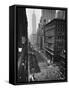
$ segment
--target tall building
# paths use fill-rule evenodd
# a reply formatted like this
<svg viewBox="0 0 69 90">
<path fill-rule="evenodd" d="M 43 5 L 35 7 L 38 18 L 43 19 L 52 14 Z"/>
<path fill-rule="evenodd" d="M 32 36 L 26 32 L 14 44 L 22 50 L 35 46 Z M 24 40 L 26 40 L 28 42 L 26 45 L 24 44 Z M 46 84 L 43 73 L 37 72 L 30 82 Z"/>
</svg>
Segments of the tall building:
<svg viewBox="0 0 69 90">
<path fill-rule="evenodd" d="M 17 23 L 18 29 L 17 27 L 18 35 L 18 47 L 22 48 L 23 44 L 22 46 L 22 37 L 25 37 L 27 40 L 27 23 L 28 25 L 27 21 L 26 10 L 22 8 L 18 8 L 18 9 L 17 13 L 18 11 L 17 20 L 18 22 Z"/>
<path fill-rule="evenodd" d="M 37 37 L 36 32 L 36 16 L 34 11 L 33 10 L 32 19 L 32 30 L 31 39 L 31 43 L 34 47 L 36 45 L 36 41 Z"/>
<path fill-rule="evenodd" d="M 56 10 L 55 18 L 63 19 L 64 21 L 65 17 L 65 11 L 63 10 Z"/>
<path fill-rule="evenodd" d="M 44 45 L 45 37 L 45 25 L 55 18 L 55 16 L 56 10 L 54 10 L 42 9 L 42 14 L 39 25 L 37 33 L 37 44 L 40 49 L 44 49 Z"/>
<path fill-rule="evenodd" d="M 42 16 L 43 22 L 46 21 L 46 24 L 55 18 L 55 16 L 56 10 L 52 10 L 44 9 L 42 11 Z"/>
<path fill-rule="evenodd" d="M 16 78 L 17 82 L 27 82 L 28 80 L 28 68 L 27 70 L 28 66 L 28 65 L 27 61 L 28 63 L 27 59 L 28 61 L 27 56 L 27 50 L 28 52 L 27 45 L 28 40 L 27 33 L 27 19 L 26 12 L 25 8 L 23 8 L 17 7 L 16 12 L 17 10 L 17 16 L 16 14 L 17 19 L 17 23 L 16 21 L 17 26 L 17 30 L 16 35 L 17 33 L 16 39 L 17 37 L 16 41 L 16 45 L 17 45 L 16 51 L 18 51 L 17 54 L 17 59 L 18 57 L 17 62 L 17 67 L 18 65 L 17 70 Z M 22 48 L 22 50 L 20 53 L 19 48 Z M 23 62 L 24 66 L 22 64 Z M 25 67 L 27 68 L 24 68 Z"/>
<path fill-rule="evenodd" d="M 63 19 L 64 21 L 65 17 L 65 11 L 63 10 L 51 10 L 43 9 L 42 12 L 42 16 L 43 22 L 45 19 L 46 23 L 46 24 L 55 18 L 58 19 Z"/>
<path fill-rule="evenodd" d="M 32 34 L 35 34 L 36 32 L 36 18 L 35 11 L 33 11 L 32 18 Z"/>
<path fill-rule="evenodd" d="M 65 11 L 61 10 L 54 10 L 42 9 L 42 14 L 39 25 L 37 32 L 37 44 L 39 48 L 44 48 L 45 41 L 46 41 L 48 37 L 45 37 L 45 33 L 47 28 L 50 29 L 54 28 L 55 30 L 54 25 L 57 25 L 54 23 L 52 25 L 48 23 L 54 22 L 53 21 L 55 19 L 56 20 L 61 20 L 59 21 L 64 20 L 65 20 Z M 53 34 L 53 30 L 48 30 L 50 31 L 47 30 L 49 33 L 50 36 L 52 32 Z M 51 49 L 53 50 L 53 46 Z M 54 42 L 52 41 L 51 41 L 52 43 Z M 62 22 L 61 25 L 62 27 Z M 48 24 L 48 25 L 47 26 L 47 24 Z M 61 30 L 61 27 L 60 28 Z M 48 34 L 48 33 L 47 32 L 47 34 Z M 54 40 L 54 37 L 53 38 Z M 47 43 L 46 42 L 46 44 L 47 44 Z"/>
<path fill-rule="evenodd" d="M 37 32 L 37 44 L 38 48 L 42 50 L 44 47 L 44 25 L 46 25 L 46 21 L 43 22 L 43 18 L 41 17 L 40 21 Z"/>
<path fill-rule="evenodd" d="M 45 30 L 45 41 L 44 45 L 46 53 L 49 59 L 53 60 L 55 59 L 53 59 L 55 55 L 56 56 L 59 56 L 63 58 L 65 58 L 65 56 L 64 52 L 66 51 L 65 48 L 65 29 L 66 25 L 65 27 L 66 23 L 65 25 L 65 20 L 59 19 L 53 19 L 52 21 L 47 24 L 46 23 Z"/>
</svg>

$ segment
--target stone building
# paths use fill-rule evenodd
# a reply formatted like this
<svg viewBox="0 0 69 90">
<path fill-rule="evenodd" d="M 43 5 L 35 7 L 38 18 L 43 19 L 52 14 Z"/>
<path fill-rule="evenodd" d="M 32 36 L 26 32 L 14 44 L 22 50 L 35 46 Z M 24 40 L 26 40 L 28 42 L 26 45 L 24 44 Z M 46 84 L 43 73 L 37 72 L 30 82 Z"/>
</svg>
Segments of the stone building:
<svg viewBox="0 0 69 90">
<path fill-rule="evenodd" d="M 37 45 L 40 50 L 43 50 L 44 46 L 44 27 L 46 24 L 46 20 L 43 20 L 42 16 L 40 20 L 40 21 L 37 32 Z"/>
<path fill-rule="evenodd" d="M 45 25 L 49 22 L 55 18 L 55 16 L 56 10 L 54 10 L 42 9 L 42 14 L 39 25 L 37 32 L 37 44 L 40 49 L 44 49 L 44 45 L 45 35 Z"/>
<path fill-rule="evenodd" d="M 56 56 L 60 56 L 65 57 L 63 52 L 65 51 L 65 20 L 59 19 L 53 19 L 52 21 L 47 24 L 46 23 L 45 30 L 45 38 L 44 47 L 45 49 L 44 50 L 46 51 L 46 55 L 47 55 L 49 59 L 53 60 L 53 57 Z"/>
<path fill-rule="evenodd" d="M 42 9 L 42 17 L 43 21 L 46 21 L 46 24 L 55 18 L 56 10 L 46 9 Z"/>
<path fill-rule="evenodd" d="M 60 56 L 65 57 L 64 52 L 66 51 L 65 48 L 65 11 L 61 10 L 52 10 L 42 9 L 42 15 L 40 20 L 39 27 L 37 31 L 37 44 L 40 50 L 43 49 L 44 51 L 45 52 L 46 52 L 47 57 L 51 60 L 53 60 L 54 55 L 57 56 L 58 55 L 62 55 Z"/>
</svg>

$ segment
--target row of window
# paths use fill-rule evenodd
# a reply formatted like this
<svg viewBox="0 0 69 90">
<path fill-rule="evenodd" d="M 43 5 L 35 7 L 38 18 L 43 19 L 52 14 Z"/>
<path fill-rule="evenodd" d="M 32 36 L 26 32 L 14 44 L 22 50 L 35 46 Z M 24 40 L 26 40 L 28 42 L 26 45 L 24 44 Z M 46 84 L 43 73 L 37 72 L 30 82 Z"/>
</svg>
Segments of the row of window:
<svg viewBox="0 0 69 90">
<path fill-rule="evenodd" d="M 64 28 L 59 29 L 61 28 L 57 28 L 57 31 L 64 32 Z"/>
<path fill-rule="evenodd" d="M 57 36 L 56 35 L 56 39 L 65 39 L 65 35 L 61 35 L 61 34 Z M 45 40 L 51 39 L 55 39 L 55 36 L 47 36 L 49 37 L 45 37 Z"/>
<path fill-rule="evenodd" d="M 60 28 L 65 26 L 62 24 L 57 24 L 57 27 L 61 27 Z"/>
<path fill-rule="evenodd" d="M 59 35 L 61 36 L 57 36 L 57 39 L 65 39 L 65 36 L 63 35 Z"/>
</svg>

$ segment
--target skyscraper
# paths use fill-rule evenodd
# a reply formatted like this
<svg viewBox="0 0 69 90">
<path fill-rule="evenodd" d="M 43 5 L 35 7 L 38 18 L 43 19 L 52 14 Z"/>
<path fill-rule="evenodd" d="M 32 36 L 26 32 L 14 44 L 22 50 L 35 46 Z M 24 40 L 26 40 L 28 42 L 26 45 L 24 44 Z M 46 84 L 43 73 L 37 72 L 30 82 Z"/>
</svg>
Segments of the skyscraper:
<svg viewBox="0 0 69 90">
<path fill-rule="evenodd" d="M 42 9 L 42 22 L 45 22 L 46 20 L 46 24 L 55 18 L 55 16 L 56 10 L 54 10 Z"/>
<path fill-rule="evenodd" d="M 35 46 L 37 37 L 36 32 L 36 16 L 34 11 L 33 9 L 32 20 L 32 30 L 31 39 L 31 43 L 34 47 Z"/>
<path fill-rule="evenodd" d="M 32 20 L 32 34 L 35 34 L 36 32 L 36 16 L 34 11 L 33 9 Z"/>
<path fill-rule="evenodd" d="M 65 18 L 65 11 L 63 10 L 56 10 L 55 18 L 62 19 L 64 20 Z"/>
</svg>

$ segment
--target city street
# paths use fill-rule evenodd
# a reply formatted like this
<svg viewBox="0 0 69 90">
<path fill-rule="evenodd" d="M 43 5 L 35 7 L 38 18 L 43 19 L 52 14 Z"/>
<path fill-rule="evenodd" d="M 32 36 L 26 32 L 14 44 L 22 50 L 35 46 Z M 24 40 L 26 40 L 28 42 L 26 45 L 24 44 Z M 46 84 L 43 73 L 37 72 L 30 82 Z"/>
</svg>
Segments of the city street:
<svg viewBox="0 0 69 90">
<path fill-rule="evenodd" d="M 46 80 L 59 80 L 60 79 L 60 70 L 59 70 L 59 67 L 55 65 L 52 64 L 51 65 L 48 65 L 48 62 L 47 62 L 48 60 L 47 59 L 46 56 L 41 51 L 39 51 L 37 49 L 33 50 L 33 55 L 37 58 L 34 59 L 36 63 L 35 64 L 34 68 L 36 68 L 36 70 L 34 70 L 33 74 L 31 72 L 32 67 L 31 67 L 29 72 L 30 72 L 30 76 L 32 74 L 33 77 L 33 81 L 44 81 L 45 80 L 46 81 Z M 34 62 L 32 62 L 32 58 L 29 58 L 29 62 L 32 62 L 32 64 L 34 64 Z M 29 64 L 29 67 L 32 66 Z M 38 68 L 40 68 L 38 69 Z M 36 61 L 37 61 L 37 62 Z M 39 70 L 40 69 L 40 70 Z"/>
</svg>

